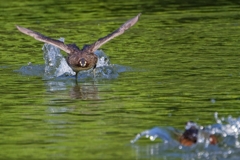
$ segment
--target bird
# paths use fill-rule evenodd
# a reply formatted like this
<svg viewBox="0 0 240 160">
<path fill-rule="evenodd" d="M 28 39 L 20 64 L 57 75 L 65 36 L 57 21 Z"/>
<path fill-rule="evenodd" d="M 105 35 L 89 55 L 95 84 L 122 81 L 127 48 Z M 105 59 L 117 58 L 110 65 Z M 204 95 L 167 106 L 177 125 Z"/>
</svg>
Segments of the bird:
<svg viewBox="0 0 240 160">
<path fill-rule="evenodd" d="M 192 145 L 197 143 L 198 139 L 198 135 L 200 134 L 206 138 L 206 140 L 207 138 L 209 142 L 211 145 L 215 145 L 219 142 L 218 141 L 215 135 L 205 132 L 201 130 L 200 132 L 197 125 L 197 124 L 192 121 L 190 121 L 186 123 L 185 130 L 183 134 L 179 137 L 179 142 L 184 146 L 192 146 Z"/>
<path fill-rule="evenodd" d="M 131 27 L 136 24 L 141 14 L 140 12 L 138 15 L 134 17 L 127 21 L 116 30 L 106 36 L 99 39 L 93 43 L 89 45 L 84 45 L 82 49 L 81 49 L 75 44 L 66 44 L 61 41 L 54 39 L 53 39 L 42 34 L 26 28 L 16 25 L 16 28 L 21 32 L 34 38 L 39 41 L 50 44 L 56 47 L 57 47 L 67 53 L 67 55 L 66 59 L 67 63 L 72 69 L 76 74 L 75 75 L 77 81 L 77 76 L 79 72 L 80 71 L 92 69 L 93 67 L 94 75 L 95 77 L 95 70 L 98 59 L 98 57 L 93 53 L 103 45 L 112 39 L 122 34 Z"/>
</svg>

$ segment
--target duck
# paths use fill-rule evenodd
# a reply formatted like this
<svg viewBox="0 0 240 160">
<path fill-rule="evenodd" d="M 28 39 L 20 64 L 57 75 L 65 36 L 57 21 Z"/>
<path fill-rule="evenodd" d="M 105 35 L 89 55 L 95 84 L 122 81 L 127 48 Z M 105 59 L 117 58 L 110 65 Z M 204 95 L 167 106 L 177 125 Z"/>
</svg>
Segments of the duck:
<svg viewBox="0 0 240 160">
<path fill-rule="evenodd" d="M 95 78 L 95 70 L 98 59 L 97 55 L 93 53 L 103 45 L 114 38 L 122 34 L 127 30 L 133 26 L 138 21 L 141 14 L 140 12 L 138 15 L 134 17 L 127 21 L 116 30 L 106 36 L 99 39 L 93 43 L 89 45 L 85 45 L 81 50 L 75 43 L 71 44 L 66 44 L 63 42 L 59 40 L 53 39 L 35 31 L 16 25 L 16 28 L 21 32 L 25 34 L 34 38 L 39 41 L 50 44 L 62 50 L 67 53 L 66 61 L 67 63 L 72 69 L 75 73 L 76 80 L 77 80 L 77 76 L 80 71 L 86 70 L 93 69 L 94 76 Z"/>
<path fill-rule="evenodd" d="M 180 144 L 184 146 L 192 146 L 192 145 L 197 143 L 198 139 L 198 135 L 200 135 L 200 134 L 206 138 L 209 142 L 209 144 L 214 145 L 216 145 L 218 142 L 217 137 L 214 135 L 206 132 L 202 130 L 201 131 L 199 130 L 197 125 L 196 123 L 192 121 L 188 121 L 185 126 L 185 130 L 181 136 L 180 136 L 178 140 L 179 140 Z"/>
</svg>

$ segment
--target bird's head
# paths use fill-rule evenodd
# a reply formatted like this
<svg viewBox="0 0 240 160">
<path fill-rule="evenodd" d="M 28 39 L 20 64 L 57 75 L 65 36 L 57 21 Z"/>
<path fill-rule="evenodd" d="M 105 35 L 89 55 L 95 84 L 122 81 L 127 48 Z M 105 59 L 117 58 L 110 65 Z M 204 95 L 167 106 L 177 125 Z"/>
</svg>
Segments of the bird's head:
<svg viewBox="0 0 240 160">
<path fill-rule="evenodd" d="M 87 60 L 86 62 L 85 58 L 81 58 L 79 61 L 80 68 L 81 67 L 86 67 L 87 65 Z"/>
<path fill-rule="evenodd" d="M 184 138 L 185 138 L 192 141 L 192 142 L 196 143 L 197 141 L 198 132 L 198 128 L 197 124 L 191 121 L 187 122 L 187 123 L 185 127 L 185 132 L 183 134 Z"/>
</svg>

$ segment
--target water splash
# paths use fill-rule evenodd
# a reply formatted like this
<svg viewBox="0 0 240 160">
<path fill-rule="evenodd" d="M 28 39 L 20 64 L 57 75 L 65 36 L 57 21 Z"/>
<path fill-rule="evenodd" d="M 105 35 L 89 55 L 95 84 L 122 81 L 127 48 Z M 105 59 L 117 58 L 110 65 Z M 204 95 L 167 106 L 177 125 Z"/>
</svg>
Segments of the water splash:
<svg viewBox="0 0 240 160">
<path fill-rule="evenodd" d="M 216 135 L 218 141 L 218 145 L 210 145 L 209 141 L 206 137 L 201 134 L 198 135 L 198 142 L 190 147 L 186 147 L 181 145 L 175 135 L 183 132 L 171 127 L 155 127 L 151 129 L 144 131 L 140 133 L 132 140 L 131 139 L 132 146 L 135 150 L 139 158 L 139 159 L 144 158 L 163 157 L 173 159 L 218 159 L 239 159 L 240 155 L 240 141 L 239 137 L 240 131 L 240 118 L 234 118 L 230 116 L 226 118 L 219 118 L 216 112 L 214 116 L 216 120 L 216 123 L 204 127 L 199 125 L 200 133 L 207 133 Z M 141 137 L 146 137 L 153 141 L 158 138 L 163 141 L 160 143 L 149 144 L 146 146 L 141 145 L 141 146 L 136 143 Z"/>
<path fill-rule="evenodd" d="M 66 61 L 64 56 L 60 53 L 60 49 L 50 44 L 44 44 L 42 48 L 44 54 L 43 56 L 45 63 L 45 65 L 34 65 L 30 63 L 26 66 L 21 67 L 18 71 L 24 75 L 41 76 L 45 79 L 63 78 L 71 76 L 74 77 L 75 73 L 68 65 Z M 106 56 L 104 52 L 100 50 L 96 50 L 94 54 L 98 55 L 98 61 L 96 67 L 95 73 L 96 79 L 114 79 L 118 77 L 119 73 L 129 71 L 132 69 L 130 67 L 120 66 L 122 65 L 111 64 L 109 59 L 108 56 Z M 81 78 L 79 79 L 93 78 L 93 70 L 92 69 L 85 71 L 81 71 L 77 76 Z M 64 38 L 60 38 L 59 40 L 63 42 L 64 42 Z"/>
<path fill-rule="evenodd" d="M 145 137 L 151 139 L 149 140 L 153 141 L 157 138 L 159 138 L 163 140 L 165 144 L 166 143 L 169 143 L 172 139 L 170 132 L 173 128 L 172 129 L 170 128 L 163 128 L 155 127 L 149 130 L 146 130 L 138 134 L 137 135 L 134 139 L 129 142 L 134 143 L 142 137 L 145 136 Z"/>
<path fill-rule="evenodd" d="M 68 65 L 64 57 L 60 53 L 60 49 L 50 44 L 45 43 L 42 49 L 44 53 L 44 57 L 43 57 L 45 61 L 44 77 L 45 79 L 49 79 L 65 75 L 75 75 L 75 73 Z M 64 42 L 64 38 L 60 38 L 59 40 L 63 42 Z"/>
</svg>

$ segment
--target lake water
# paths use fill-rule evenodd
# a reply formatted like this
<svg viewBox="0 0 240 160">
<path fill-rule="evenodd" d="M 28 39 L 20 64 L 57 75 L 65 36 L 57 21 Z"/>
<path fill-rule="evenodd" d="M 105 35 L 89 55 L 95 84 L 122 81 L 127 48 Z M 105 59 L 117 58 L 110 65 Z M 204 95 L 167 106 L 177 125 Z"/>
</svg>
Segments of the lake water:
<svg viewBox="0 0 240 160">
<path fill-rule="evenodd" d="M 61 0 L 25 1 L 16 0 L 7 2 L 0 2 L 0 31 L 1 35 L 0 54 L 0 95 L 0 159 L 210 159 L 239 159 L 240 155 L 239 151 L 240 113 L 240 66 L 239 62 L 240 40 L 240 22 L 239 1 L 215 1 L 200 2 L 182 1 L 123 1 L 119 2 L 109 1 L 104 2 L 92 1 L 81 2 L 76 0 L 68 1 Z M 91 71 L 80 73 L 77 85 L 73 76 L 66 75 L 58 77 L 54 72 L 46 74 L 44 56 L 49 53 L 42 50 L 43 43 L 19 32 L 14 25 L 18 25 L 32 29 L 50 37 L 57 39 L 64 37 L 66 43 L 76 43 L 80 48 L 85 44 L 90 44 L 113 31 L 127 20 L 141 12 L 142 14 L 136 25 L 122 35 L 102 46 L 98 52 L 106 56 L 98 69 L 98 76 L 94 79 Z M 152 140 L 141 138 L 132 144 L 131 142 L 137 134 L 156 126 L 160 128 L 171 127 L 183 131 L 185 123 L 190 120 L 195 121 L 202 127 L 220 125 L 219 144 L 213 147 L 200 144 L 193 147 L 183 149 L 180 144 L 173 146 L 165 145 L 161 139 Z M 229 133 L 230 128 L 235 131 Z M 59 50 L 53 53 L 59 54 Z M 67 54 L 61 51 L 62 55 Z"/>
</svg>

